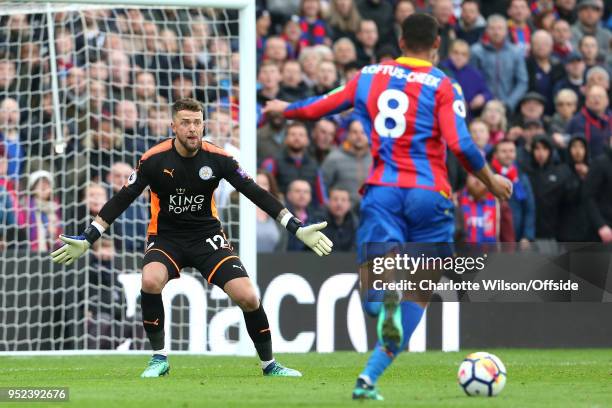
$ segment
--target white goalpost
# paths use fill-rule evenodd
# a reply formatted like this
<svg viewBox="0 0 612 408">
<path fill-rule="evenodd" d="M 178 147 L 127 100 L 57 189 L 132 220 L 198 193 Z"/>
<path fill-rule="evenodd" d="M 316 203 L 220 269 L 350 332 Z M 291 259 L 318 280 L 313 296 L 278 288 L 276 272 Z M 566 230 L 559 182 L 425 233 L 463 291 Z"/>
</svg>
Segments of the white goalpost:
<svg viewBox="0 0 612 408">
<path fill-rule="evenodd" d="M 0 355 L 123 353 L 151 352 L 141 325 L 139 301 L 141 265 L 149 213 L 147 190 L 114 224 L 107 235 L 79 261 L 68 267 L 52 264 L 49 254 L 58 244 L 57 234 L 77 235 L 104 203 L 124 183 L 141 153 L 169 135 L 170 105 L 177 99 L 188 96 L 200 100 L 205 107 L 206 137 L 232 153 L 254 178 L 256 170 L 256 79 L 255 0 L 74 0 L 70 2 L 48 1 L 3 1 L 0 12 L 0 236 Z M 166 317 L 166 347 L 174 353 L 255 354 L 240 311 L 219 288 L 207 285 L 197 271 L 186 269 L 163 290 Z M 239 197 L 229 184 L 221 184 L 215 195 L 219 217 L 225 232 L 257 287 L 256 208 L 247 198 Z"/>
</svg>

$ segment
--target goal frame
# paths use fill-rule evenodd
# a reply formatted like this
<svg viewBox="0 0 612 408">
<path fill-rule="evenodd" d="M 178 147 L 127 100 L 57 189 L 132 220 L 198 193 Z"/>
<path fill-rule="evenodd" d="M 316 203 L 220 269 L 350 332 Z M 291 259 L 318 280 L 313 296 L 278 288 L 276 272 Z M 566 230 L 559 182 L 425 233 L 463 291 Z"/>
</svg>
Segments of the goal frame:
<svg viewBox="0 0 612 408">
<path fill-rule="evenodd" d="M 32 0 L 29 2 L 40 4 L 42 9 L 49 13 L 55 10 L 54 6 L 59 7 L 68 5 L 69 8 L 80 5 L 100 6 L 105 8 L 114 7 L 184 7 L 233 9 L 238 11 L 239 34 L 238 39 L 240 59 L 239 68 L 239 95 L 240 165 L 248 173 L 254 177 L 256 170 L 256 125 L 257 121 L 256 106 L 256 28 L 256 7 L 255 0 L 101 0 L 72 0 L 68 2 L 60 0 Z M 239 202 L 239 254 L 242 262 L 246 267 L 250 277 L 259 294 L 257 282 L 256 214 L 255 206 L 245 197 L 241 196 Z M 47 355 L 116 354 L 126 354 L 126 351 L 81 350 L 43 351 L 18 351 L 0 352 L 0 355 Z M 244 323 L 241 321 L 237 355 L 254 355 L 254 350 Z M 58 110 L 59 104 L 57 97 L 59 93 L 55 63 L 52 61 L 52 91 L 54 95 L 54 104 Z M 57 120 L 56 153 L 61 153 L 63 147 L 61 126 Z M 50 52 L 53 58 L 54 51 L 53 30 L 50 30 L 51 41 Z M 180 354 L 202 354 L 198 352 L 172 352 Z M 139 354 L 149 352 L 129 351 L 127 354 Z M 214 354 L 209 351 L 204 354 Z M 60 113 L 55 112 L 58 118 Z"/>
</svg>

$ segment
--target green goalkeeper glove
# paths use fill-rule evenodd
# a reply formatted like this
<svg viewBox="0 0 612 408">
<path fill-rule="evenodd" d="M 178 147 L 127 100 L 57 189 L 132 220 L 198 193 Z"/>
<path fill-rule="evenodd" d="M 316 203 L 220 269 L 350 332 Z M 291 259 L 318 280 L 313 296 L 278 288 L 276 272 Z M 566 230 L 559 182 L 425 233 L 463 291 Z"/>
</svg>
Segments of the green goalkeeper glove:
<svg viewBox="0 0 612 408">
<path fill-rule="evenodd" d="M 333 245 L 332 241 L 320 231 L 327 227 L 327 222 L 322 222 L 320 223 L 298 228 L 295 234 L 297 238 L 301 240 L 304 244 L 313 250 L 318 256 L 328 255 L 331 253 Z"/>
<path fill-rule="evenodd" d="M 84 254 L 90 247 L 90 244 L 83 235 L 75 236 L 70 236 L 60 235 L 59 238 L 65 243 L 62 247 L 51 253 L 52 260 L 57 263 L 69 265 L 73 263 L 78 258 Z"/>
<path fill-rule="evenodd" d="M 73 236 L 60 235 L 59 238 L 66 244 L 57 250 L 51 253 L 52 260 L 58 263 L 68 265 L 72 264 L 75 260 L 81 256 L 93 245 L 96 240 L 100 238 L 104 228 L 98 223 L 94 221 L 85 230 L 81 235 Z"/>
</svg>

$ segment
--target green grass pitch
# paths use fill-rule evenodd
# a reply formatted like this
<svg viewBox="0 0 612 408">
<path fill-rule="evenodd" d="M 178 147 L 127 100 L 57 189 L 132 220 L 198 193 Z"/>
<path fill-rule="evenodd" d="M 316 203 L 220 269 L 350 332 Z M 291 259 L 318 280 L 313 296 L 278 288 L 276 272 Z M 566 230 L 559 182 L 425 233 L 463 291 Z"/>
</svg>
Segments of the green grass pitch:
<svg viewBox="0 0 612 408">
<path fill-rule="evenodd" d="M 149 357 L 143 355 L 125 356 L 35 357 L 0 357 L 0 387 L 65 386 L 70 387 L 70 403 L 18 403 L 11 406 L 96 407 L 161 407 L 353 407 L 357 406 L 406 407 L 608 407 L 612 407 L 612 350 L 535 350 L 499 349 L 490 351 L 499 356 L 506 365 L 508 372 L 508 381 L 504 390 L 497 398 L 467 397 L 455 382 L 458 365 L 470 350 L 454 353 L 433 352 L 417 353 L 403 353 L 378 383 L 385 401 L 351 401 L 350 394 L 356 377 L 369 355 L 349 352 L 278 355 L 277 359 L 284 364 L 303 371 L 303 378 L 262 378 L 256 358 L 203 356 L 170 356 L 171 374 L 162 378 L 145 380 L 138 378 Z"/>
</svg>

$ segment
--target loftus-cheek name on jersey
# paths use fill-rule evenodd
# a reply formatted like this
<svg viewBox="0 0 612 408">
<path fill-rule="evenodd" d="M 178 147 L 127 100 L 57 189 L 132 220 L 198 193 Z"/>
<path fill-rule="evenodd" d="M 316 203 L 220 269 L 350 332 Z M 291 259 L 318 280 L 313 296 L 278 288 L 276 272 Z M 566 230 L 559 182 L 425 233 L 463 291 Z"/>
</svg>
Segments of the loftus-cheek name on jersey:
<svg viewBox="0 0 612 408">
<path fill-rule="evenodd" d="M 197 212 L 202 210 L 206 199 L 204 195 L 189 195 L 180 194 L 176 195 L 169 195 L 169 202 L 168 211 L 175 214 L 181 214 L 185 212 Z"/>
<path fill-rule="evenodd" d="M 371 65 L 363 68 L 361 72 L 365 74 L 379 74 L 388 75 L 400 79 L 404 79 L 408 82 L 414 82 L 433 87 L 437 87 L 442 79 L 429 74 L 421 72 L 412 72 L 408 73 L 403 69 L 399 67 L 390 65 Z"/>
</svg>

